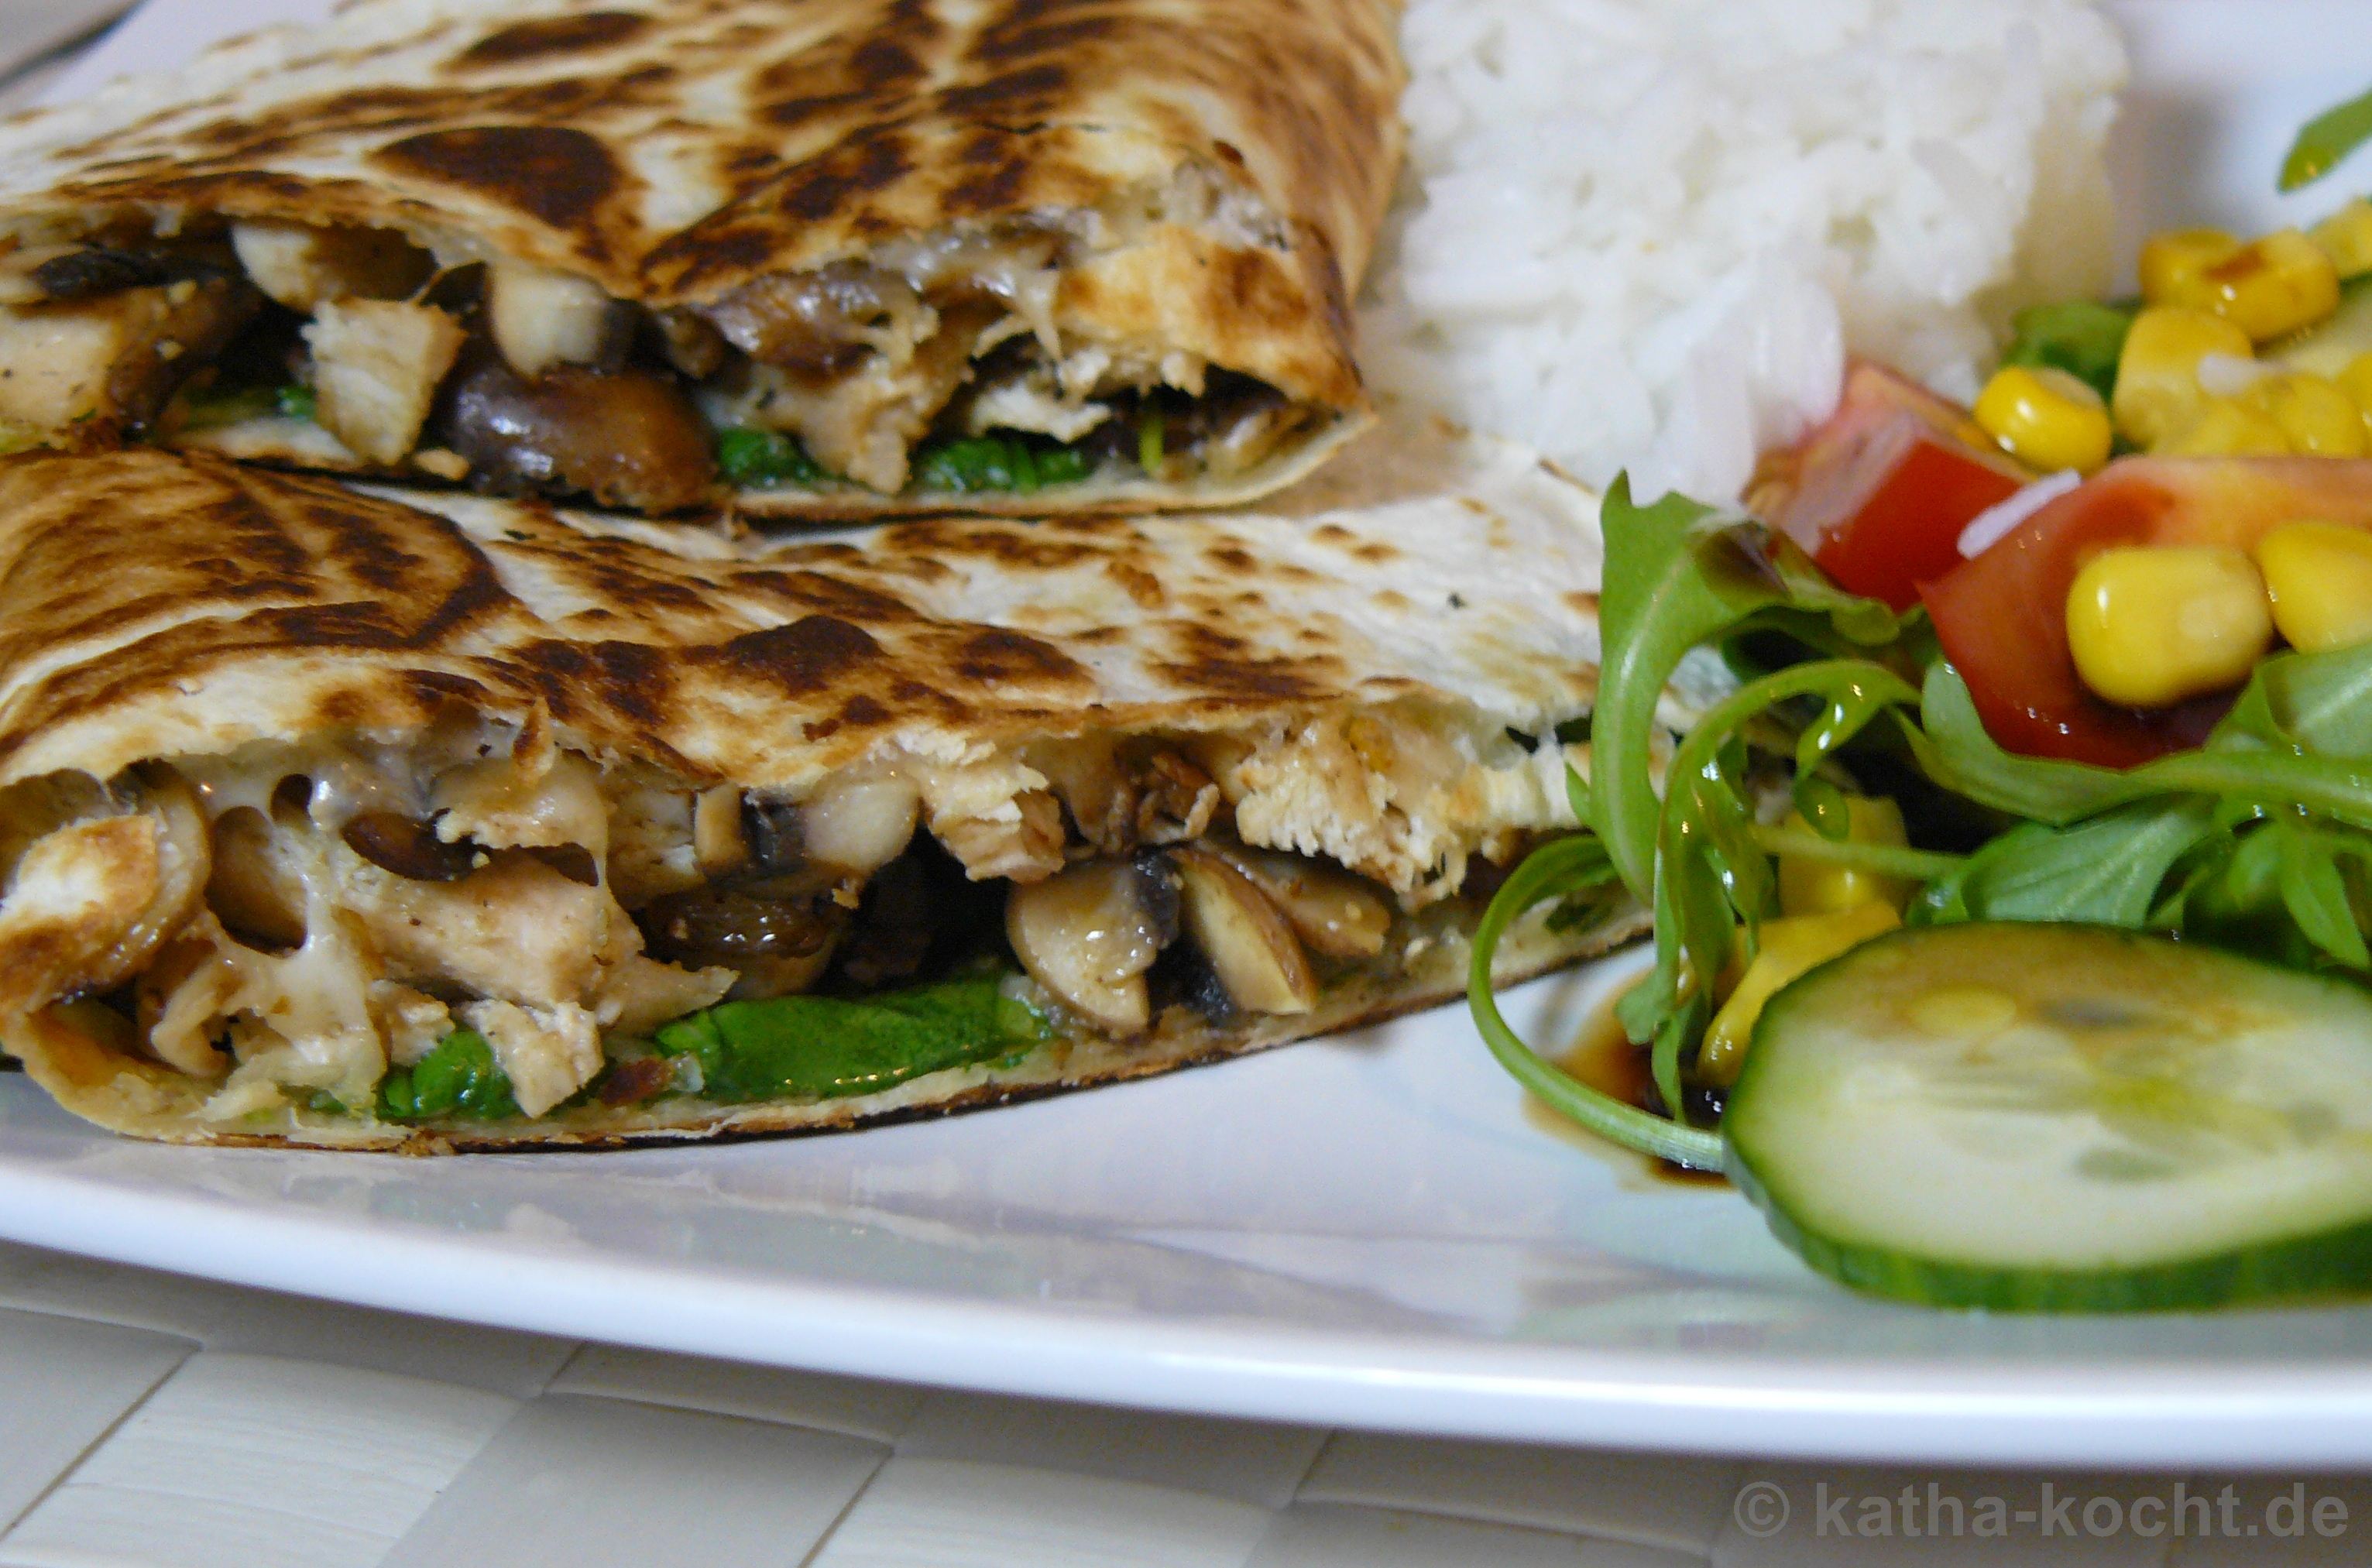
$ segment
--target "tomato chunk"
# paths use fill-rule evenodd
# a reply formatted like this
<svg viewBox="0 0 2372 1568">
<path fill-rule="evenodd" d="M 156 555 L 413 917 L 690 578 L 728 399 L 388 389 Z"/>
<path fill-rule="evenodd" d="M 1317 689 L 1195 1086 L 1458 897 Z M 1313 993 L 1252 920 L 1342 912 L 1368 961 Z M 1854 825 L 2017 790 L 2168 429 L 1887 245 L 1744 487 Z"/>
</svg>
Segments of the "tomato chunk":
<svg viewBox="0 0 2372 1568">
<path fill-rule="evenodd" d="M 1796 447 L 1767 460 L 1749 493 L 1748 508 L 1802 544 L 1834 580 L 1852 592 L 1881 599 L 1899 611 L 1919 601 L 1919 585 L 1959 565 L 1958 540 L 1971 521 L 2036 478 L 1989 443 L 1964 410 L 1880 366 L 1858 361 L 1849 368 L 1838 411 Z"/>
<path fill-rule="evenodd" d="M 2372 461 L 2307 458 L 2136 458 L 2119 460 L 2076 489 L 2044 506 L 1990 549 L 1924 587 L 1922 596 L 1947 656 L 1966 682 L 1989 734 L 2009 751 L 2124 767 L 2197 745 L 2228 704 L 2228 697 L 2203 699 L 2169 709 L 2142 712 L 2109 704 L 2083 686 L 2069 651 L 2065 621 L 2067 595 L 2081 568 L 2102 550 L 2120 545 L 2224 544 L 2248 551 L 2274 527 L 2310 518 L 2372 530 Z"/>
</svg>

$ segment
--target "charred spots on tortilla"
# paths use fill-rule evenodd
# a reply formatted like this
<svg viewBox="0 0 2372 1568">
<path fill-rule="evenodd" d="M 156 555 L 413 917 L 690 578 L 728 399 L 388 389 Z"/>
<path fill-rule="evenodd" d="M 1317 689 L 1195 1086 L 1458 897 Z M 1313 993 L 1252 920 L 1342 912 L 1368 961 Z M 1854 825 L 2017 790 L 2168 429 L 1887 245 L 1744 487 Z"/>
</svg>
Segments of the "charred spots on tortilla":
<svg viewBox="0 0 2372 1568">
<path fill-rule="evenodd" d="M 374 160 L 396 172 L 436 180 L 508 204 L 554 228 L 569 230 L 589 239 L 591 218 L 622 187 L 626 178 L 604 143 L 584 131 L 556 125 L 494 125 L 424 132 L 390 143 L 373 155 Z"/>
<path fill-rule="evenodd" d="M 452 67 L 462 71 L 549 60 L 558 55 L 579 55 L 610 49 L 637 38 L 650 28 L 652 17 L 641 12 L 623 10 L 595 10 L 574 15 L 534 19 L 513 24 L 481 38 L 452 58 Z"/>
</svg>

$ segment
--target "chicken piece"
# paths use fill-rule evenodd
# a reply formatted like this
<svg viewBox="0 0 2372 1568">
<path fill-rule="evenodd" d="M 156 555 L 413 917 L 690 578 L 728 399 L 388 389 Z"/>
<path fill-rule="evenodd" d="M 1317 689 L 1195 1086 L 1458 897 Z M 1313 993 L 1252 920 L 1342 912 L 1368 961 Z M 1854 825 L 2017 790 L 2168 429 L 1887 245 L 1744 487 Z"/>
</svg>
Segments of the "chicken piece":
<svg viewBox="0 0 2372 1568">
<path fill-rule="evenodd" d="M 435 272 L 434 257 L 401 235 L 387 230 L 348 226 L 330 228 L 302 224 L 256 221 L 233 225 L 230 234 L 232 247 L 250 281 L 275 303 L 308 315 L 324 303 L 352 298 L 399 299 L 414 293 Z"/>
<path fill-rule="evenodd" d="M 917 317 L 918 340 L 889 353 L 866 353 L 854 368 L 816 377 L 763 364 L 752 367 L 752 385 L 762 389 L 753 411 L 757 423 L 796 435 L 820 465 L 884 494 L 896 494 L 907 483 L 911 451 L 969 377 L 979 334 L 1002 313 L 990 306 L 963 305 Z"/>
<path fill-rule="evenodd" d="M 532 380 L 559 365 L 613 367 L 632 342 L 634 312 L 588 279 L 525 263 L 495 262 L 488 268 L 486 304 L 493 336 L 505 359 L 520 377 Z"/>
<path fill-rule="evenodd" d="M 458 320 L 440 309 L 404 302 L 355 300 L 324 303 L 304 334 L 312 351 L 319 421 L 358 456 L 374 464 L 395 465 L 414 449 L 438 389 L 461 349 L 466 336 Z"/>
<path fill-rule="evenodd" d="M 46 834 L 25 850 L 0 900 L 0 1016 L 18 1016 L 53 1002 L 115 986 L 132 978 L 198 909 L 208 877 L 210 860 L 207 828 L 189 786 L 174 778 L 151 790 L 146 810 L 72 822 Z"/>
<path fill-rule="evenodd" d="M 426 1057 L 453 1028 L 452 1017 L 448 1004 L 412 987 L 383 980 L 371 982 L 367 992 L 367 1005 L 385 1041 L 389 1062 L 395 1066 L 411 1066 Z"/>
<path fill-rule="evenodd" d="M 255 291 L 232 279 L 212 278 L 135 287 L 65 301 L 0 308 L 0 424 L 70 438 L 73 445 L 105 444 L 145 427 L 187 375 L 215 356 L 260 306 Z"/>
<path fill-rule="evenodd" d="M 461 1007 L 460 1018 L 486 1040 L 499 1066 L 510 1081 L 514 1099 L 527 1117 L 539 1117 L 571 1096 L 598 1074 L 604 1061 L 597 1020 L 587 1009 L 572 1004 L 529 1008 L 501 1001 L 480 1001 Z"/>
<path fill-rule="evenodd" d="M 342 845 L 336 853 L 346 902 L 360 919 L 389 967 L 390 979 L 451 983 L 483 995 L 537 1005 L 579 1000 L 589 986 L 617 907 L 599 888 L 587 887 L 527 855 L 506 855 L 457 881 L 434 882 L 407 879 L 371 865 Z"/>
<path fill-rule="evenodd" d="M 582 845 L 598 862 L 607 854 L 607 807 L 600 792 L 599 769 L 582 756 L 548 746 L 523 749 L 527 756 L 496 756 L 464 763 L 439 775 L 431 785 L 430 806 L 437 837 L 448 843 L 466 840 L 488 848 Z"/>
</svg>

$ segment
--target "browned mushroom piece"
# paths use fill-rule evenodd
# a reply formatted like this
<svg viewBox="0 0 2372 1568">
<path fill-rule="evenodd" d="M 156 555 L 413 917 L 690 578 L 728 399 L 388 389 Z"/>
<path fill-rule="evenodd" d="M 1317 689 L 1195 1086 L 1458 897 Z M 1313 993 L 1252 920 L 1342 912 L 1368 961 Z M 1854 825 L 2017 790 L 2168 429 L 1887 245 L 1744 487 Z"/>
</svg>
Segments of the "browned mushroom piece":
<svg viewBox="0 0 2372 1568">
<path fill-rule="evenodd" d="M 1180 876 L 1185 928 L 1232 1002 L 1246 1011 L 1273 1015 L 1299 1015 L 1312 1010 L 1318 998 L 1317 981 L 1291 923 L 1252 879 L 1210 851 L 1189 847 L 1169 852 Z"/>
<path fill-rule="evenodd" d="M 449 842 L 442 840 L 429 824 L 395 811 L 376 810 L 360 812 L 348 821 L 341 835 L 346 845 L 363 859 L 399 877 L 416 881 L 449 882 L 468 875 L 480 865 L 483 851 L 467 840 Z"/>
<path fill-rule="evenodd" d="M 715 460 L 708 428 L 682 389 L 666 374 L 636 369 L 603 372 L 569 365 L 557 366 L 532 381 L 522 378 L 496 352 L 482 347 L 468 354 L 446 391 L 440 423 L 443 441 L 470 463 L 475 482 L 496 492 L 589 495 L 601 505 L 653 513 L 678 512 L 705 500 L 711 492 Z"/>
<path fill-rule="evenodd" d="M 1382 951 L 1392 922 L 1392 909 L 1372 884 L 1341 868 L 1289 853 L 1250 848 L 1232 842 L 1211 841 L 1204 846 L 1251 880 L 1285 915 L 1305 946 L 1322 957 L 1342 959 L 1371 958 Z"/>
<path fill-rule="evenodd" d="M 1149 857 L 1100 859 L 1073 865 L 1040 882 L 1015 886 L 1006 904 L 1006 934 L 1016 956 L 1026 970 L 1058 999 L 1099 1025 L 1123 1034 L 1140 1033 L 1150 1024 L 1151 1013 L 1145 973 L 1178 932 L 1178 881 L 1164 863 Z"/>
<path fill-rule="evenodd" d="M 830 889 L 802 877 L 715 884 L 655 900 L 636 915 L 652 957 L 693 970 L 715 966 L 733 969 L 739 977 L 732 993 L 738 997 L 762 997 L 803 993 L 821 978 L 850 914 L 831 899 Z"/>
<path fill-rule="evenodd" d="M 286 952 L 303 945 L 307 935 L 305 896 L 300 876 L 278 855 L 273 829 L 263 813 L 249 806 L 225 812 L 212 826 L 213 865 L 206 890 L 207 903 L 225 929 L 241 944 L 269 951 Z"/>
</svg>

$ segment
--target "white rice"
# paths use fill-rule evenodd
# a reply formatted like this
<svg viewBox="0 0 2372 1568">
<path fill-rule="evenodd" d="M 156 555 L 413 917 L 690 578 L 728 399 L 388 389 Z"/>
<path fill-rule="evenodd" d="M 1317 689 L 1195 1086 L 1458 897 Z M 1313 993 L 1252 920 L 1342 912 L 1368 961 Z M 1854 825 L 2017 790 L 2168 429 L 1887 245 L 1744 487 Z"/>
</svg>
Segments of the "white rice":
<svg viewBox="0 0 2372 1568">
<path fill-rule="evenodd" d="M 1947 393 L 1971 398 L 2013 310 L 2034 300 L 2095 292 L 2109 281 L 2110 208 L 2101 154 L 2125 60 L 2112 27 L 2080 0 L 1409 0 L 1402 35 L 1411 67 L 1409 169 L 1362 322 L 1364 357 L 1378 389 L 1533 445 L 1601 485 L 1626 466 L 1643 497 L 1674 488 L 1714 500 L 1737 495 L 1760 449 L 1789 440 L 1832 406 L 1848 349 L 1901 367 Z"/>
</svg>

